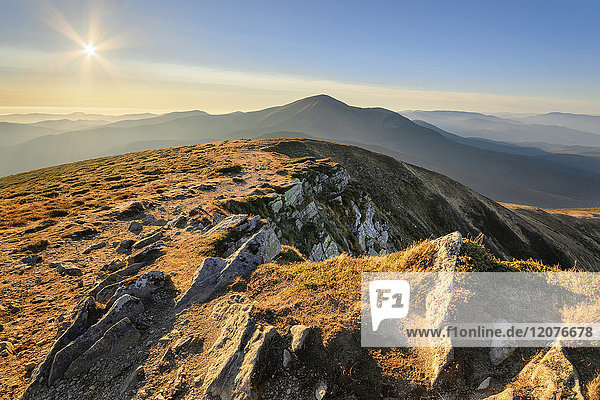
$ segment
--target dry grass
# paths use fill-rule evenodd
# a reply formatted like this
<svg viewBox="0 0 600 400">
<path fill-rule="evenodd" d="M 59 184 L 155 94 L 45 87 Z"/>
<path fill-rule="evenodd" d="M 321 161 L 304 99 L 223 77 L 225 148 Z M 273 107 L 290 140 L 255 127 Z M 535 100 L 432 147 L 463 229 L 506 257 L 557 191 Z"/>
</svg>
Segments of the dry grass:
<svg viewBox="0 0 600 400">
<path fill-rule="evenodd" d="M 600 372 L 596 372 L 596 375 L 593 380 L 590 381 L 586 386 L 586 391 L 587 395 L 590 400 L 600 400 Z"/>
</svg>

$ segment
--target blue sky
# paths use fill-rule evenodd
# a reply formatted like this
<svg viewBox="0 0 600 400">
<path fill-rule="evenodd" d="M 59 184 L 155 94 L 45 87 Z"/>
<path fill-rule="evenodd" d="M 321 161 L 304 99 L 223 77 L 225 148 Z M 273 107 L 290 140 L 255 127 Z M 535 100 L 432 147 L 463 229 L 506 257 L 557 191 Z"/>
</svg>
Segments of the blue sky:
<svg viewBox="0 0 600 400">
<path fill-rule="evenodd" d="M 85 41 L 90 23 L 97 25 L 98 41 L 113 38 L 120 48 L 98 49 L 98 54 L 110 65 L 108 73 L 91 60 L 85 84 L 78 91 L 74 84 L 69 84 L 70 92 L 56 98 L 56 105 L 72 107 L 95 107 L 94 97 L 98 107 L 111 107 L 104 91 L 94 92 L 94 83 L 114 89 L 122 88 L 125 94 L 114 107 L 165 109 L 201 108 L 216 111 L 227 111 L 227 103 L 234 109 L 251 109 L 324 91 L 332 92 L 343 100 L 362 105 L 382 105 L 391 108 L 448 108 L 487 111 L 568 111 L 600 114 L 600 1 L 397 1 L 393 2 L 259 1 L 71 1 L 4 1 L 0 25 L 0 85 L 16 79 L 26 87 L 33 80 L 39 85 L 43 76 L 49 81 L 47 91 L 66 82 L 63 75 L 77 75 L 64 67 L 52 67 L 54 77 L 42 68 L 48 63 L 41 59 L 82 47 L 56 29 L 56 14 L 60 15 Z M 19 96 L 16 102 L 7 97 L 20 89 L 12 83 L 9 90 L 0 90 L 0 107 L 46 107 L 53 104 L 51 97 Z M 205 94 L 196 96 L 185 90 L 186 85 Z M 237 85 L 227 85 L 227 74 L 233 74 Z M 141 96 L 156 98 L 153 102 L 135 100 Z M 155 95 L 148 84 L 148 80 L 156 82 Z M 160 102 L 160 94 L 168 93 L 168 99 Z M 134 86 L 141 90 L 136 98 Z M 302 81 L 308 82 L 303 92 Z"/>
</svg>

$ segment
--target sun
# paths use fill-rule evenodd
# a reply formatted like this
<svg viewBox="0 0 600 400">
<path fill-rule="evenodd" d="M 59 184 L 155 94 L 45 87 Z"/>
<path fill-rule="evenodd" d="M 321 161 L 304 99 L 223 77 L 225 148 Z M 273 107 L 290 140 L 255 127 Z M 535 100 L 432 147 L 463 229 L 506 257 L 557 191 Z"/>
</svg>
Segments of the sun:
<svg viewBox="0 0 600 400">
<path fill-rule="evenodd" d="M 96 48 L 91 44 L 83 45 L 85 53 L 89 56 L 95 56 L 96 54 Z"/>
</svg>

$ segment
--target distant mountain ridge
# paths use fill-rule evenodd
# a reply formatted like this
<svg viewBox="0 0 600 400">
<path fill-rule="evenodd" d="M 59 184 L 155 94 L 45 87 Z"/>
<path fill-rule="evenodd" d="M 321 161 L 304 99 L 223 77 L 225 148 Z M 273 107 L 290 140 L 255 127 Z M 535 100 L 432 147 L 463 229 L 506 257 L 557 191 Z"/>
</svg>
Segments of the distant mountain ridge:
<svg viewBox="0 0 600 400">
<path fill-rule="evenodd" d="M 404 161 L 442 173 L 497 201 L 534 205 L 549 208 L 597 206 L 600 202 L 600 165 L 598 159 L 574 154 L 564 155 L 518 153 L 508 145 L 482 145 L 482 141 L 469 139 L 415 123 L 398 113 L 382 108 L 363 108 L 350 106 L 327 95 L 317 95 L 284 105 L 251 112 L 212 115 L 199 111 L 167 114 L 137 121 L 122 121 L 96 128 L 40 137 L 27 142 L 0 149 L 0 173 L 7 174 L 68 162 L 133 151 L 158 148 L 178 144 L 190 144 L 244 138 L 272 137 L 284 131 L 287 138 L 290 132 L 303 136 L 356 145 L 390 155 Z"/>
</svg>

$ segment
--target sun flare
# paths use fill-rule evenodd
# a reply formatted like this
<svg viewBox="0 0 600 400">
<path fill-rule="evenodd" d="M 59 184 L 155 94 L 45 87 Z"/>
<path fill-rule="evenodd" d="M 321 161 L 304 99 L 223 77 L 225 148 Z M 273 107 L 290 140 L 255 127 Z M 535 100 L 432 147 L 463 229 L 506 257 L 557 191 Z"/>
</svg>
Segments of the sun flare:
<svg viewBox="0 0 600 400">
<path fill-rule="evenodd" d="M 84 49 L 85 53 L 89 56 L 93 56 L 96 55 L 96 49 L 93 45 L 89 44 L 85 45 L 84 44 Z"/>
</svg>

